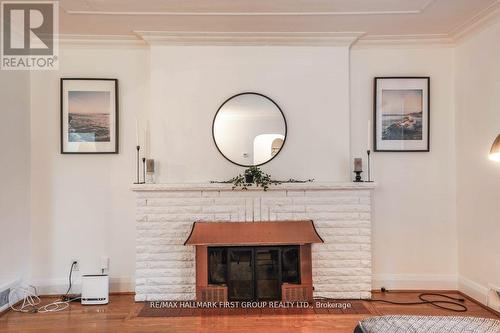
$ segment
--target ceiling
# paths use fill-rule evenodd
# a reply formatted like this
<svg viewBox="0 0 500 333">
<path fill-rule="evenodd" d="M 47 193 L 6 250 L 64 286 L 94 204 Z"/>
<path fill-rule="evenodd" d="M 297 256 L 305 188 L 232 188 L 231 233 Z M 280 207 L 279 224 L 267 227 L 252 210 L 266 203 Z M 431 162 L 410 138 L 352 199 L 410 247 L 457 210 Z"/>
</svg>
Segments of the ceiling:
<svg viewBox="0 0 500 333">
<path fill-rule="evenodd" d="M 148 32 L 166 31 L 171 32 L 206 32 L 233 33 L 244 32 L 289 33 L 356 32 L 364 34 L 362 38 L 371 39 L 386 36 L 453 36 L 478 21 L 500 8 L 500 0 L 140 0 L 60 0 L 60 33 L 71 35 L 106 35 L 135 36 L 137 31 Z"/>
</svg>

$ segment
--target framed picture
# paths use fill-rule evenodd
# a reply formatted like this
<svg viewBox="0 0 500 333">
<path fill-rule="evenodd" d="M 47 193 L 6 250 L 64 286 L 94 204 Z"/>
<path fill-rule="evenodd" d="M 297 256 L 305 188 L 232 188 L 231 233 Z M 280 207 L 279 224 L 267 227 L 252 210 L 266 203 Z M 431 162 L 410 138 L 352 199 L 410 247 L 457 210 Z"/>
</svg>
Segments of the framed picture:
<svg viewBox="0 0 500 333">
<path fill-rule="evenodd" d="M 86 78 L 61 78 L 60 84 L 61 122 L 61 154 L 118 154 L 118 79 Z"/>
<path fill-rule="evenodd" d="M 430 77 L 375 77 L 374 82 L 374 152 L 426 152 L 430 151 Z"/>
</svg>

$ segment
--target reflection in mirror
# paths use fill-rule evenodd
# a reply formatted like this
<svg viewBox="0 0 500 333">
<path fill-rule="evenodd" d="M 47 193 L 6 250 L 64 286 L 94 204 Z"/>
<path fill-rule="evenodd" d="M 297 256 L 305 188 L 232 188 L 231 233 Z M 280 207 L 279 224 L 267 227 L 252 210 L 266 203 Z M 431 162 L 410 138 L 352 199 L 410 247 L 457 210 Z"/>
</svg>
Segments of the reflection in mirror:
<svg viewBox="0 0 500 333">
<path fill-rule="evenodd" d="M 232 97 L 222 104 L 214 118 L 213 127 L 213 136 L 217 147 L 224 157 L 234 163 L 243 166 L 252 166 L 261 165 L 268 162 L 276 156 L 282 148 L 286 137 L 286 122 L 283 113 L 277 104 L 269 98 L 263 95 L 255 93 L 242 93 Z"/>
<path fill-rule="evenodd" d="M 271 146 L 271 156 L 273 157 L 280 151 L 282 146 L 284 142 L 284 139 L 280 137 L 273 140 Z"/>
</svg>

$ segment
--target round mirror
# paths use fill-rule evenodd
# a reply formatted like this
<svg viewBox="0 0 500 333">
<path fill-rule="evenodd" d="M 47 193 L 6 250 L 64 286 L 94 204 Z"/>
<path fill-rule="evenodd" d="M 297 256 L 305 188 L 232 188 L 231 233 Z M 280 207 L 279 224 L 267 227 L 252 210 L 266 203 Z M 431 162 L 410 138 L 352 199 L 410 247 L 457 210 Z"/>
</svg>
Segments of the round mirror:
<svg viewBox="0 0 500 333">
<path fill-rule="evenodd" d="M 235 95 L 224 102 L 219 108 L 214 118 L 212 131 L 215 144 L 222 155 L 233 163 L 245 167 L 262 165 L 268 162 L 278 155 L 284 144 L 286 138 L 287 128 L 286 121 L 282 111 L 276 103 L 268 97 L 261 94 L 248 92 Z"/>
</svg>

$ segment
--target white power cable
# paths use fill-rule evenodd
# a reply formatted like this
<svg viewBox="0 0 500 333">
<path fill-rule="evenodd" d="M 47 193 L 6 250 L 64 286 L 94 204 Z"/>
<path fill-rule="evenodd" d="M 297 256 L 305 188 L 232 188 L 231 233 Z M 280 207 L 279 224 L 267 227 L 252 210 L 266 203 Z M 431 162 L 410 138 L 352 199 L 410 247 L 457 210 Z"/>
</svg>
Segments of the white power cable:
<svg viewBox="0 0 500 333">
<path fill-rule="evenodd" d="M 64 310 L 68 308 L 71 301 L 78 299 L 76 298 L 66 301 L 59 300 L 42 306 L 37 307 L 41 301 L 38 295 L 37 291 L 35 287 L 31 285 L 25 288 L 20 287 L 11 289 L 8 299 L 9 301 L 9 306 L 13 311 L 27 313 L 37 313 L 56 312 Z M 12 299 L 13 295 L 17 295 L 17 302 L 22 299 L 22 304 L 16 307 Z"/>
<path fill-rule="evenodd" d="M 9 301 L 9 306 L 13 311 L 22 312 L 28 313 L 29 312 L 40 303 L 40 299 L 37 295 L 36 288 L 30 285 L 28 288 L 14 288 L 10 290 L 8 299 Z M 18 301 L 22 299 L 22 303 L 17 309 L 13 303 L 12 304 L 12 299 L 13 295 L 17 295 L 16 300 Z M 27 289 L 29 288 L 33 290 Z"/>
</svg>

